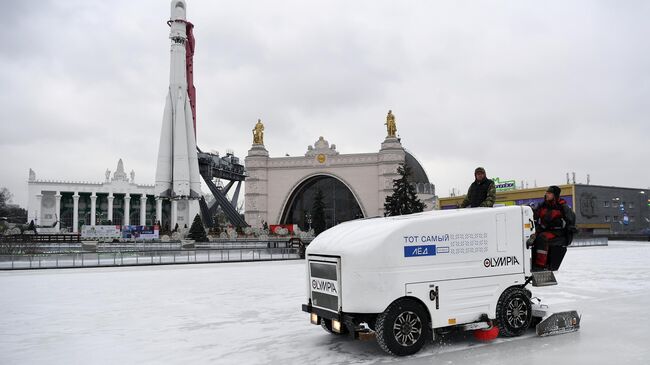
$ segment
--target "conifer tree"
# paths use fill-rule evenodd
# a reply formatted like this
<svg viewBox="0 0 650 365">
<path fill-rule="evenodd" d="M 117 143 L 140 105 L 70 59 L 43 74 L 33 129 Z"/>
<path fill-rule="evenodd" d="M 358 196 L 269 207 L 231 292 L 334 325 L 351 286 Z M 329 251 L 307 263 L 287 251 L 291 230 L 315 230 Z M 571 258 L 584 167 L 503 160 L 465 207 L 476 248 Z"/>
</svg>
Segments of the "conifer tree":
<svg viewBox="0 0 650 365">
<path fill-rule="evenodd" d="M 202 221 L 198 213 L 194 219 L 189 232 L 188 237 L 196 242 L 207 242 L 208 240 Z"/>
<path fill-rule="evenodd" d="M 425 205 L 418 197 L 414 186 L 409 183 L 408 178 L 411 173 L 410 167 L 405 163 L 398 166 L 397 171 L 400 176 L 398 179 L 393 180 L 393 194 L 386 197 L 384 205 L 384 216 L 393 216 L 402 215 L 420 212 L 424 210 Z"/>
<path fill-rule="evenodd" d="M 314 230 L 315 237 L 326 229 L 324 195 L 320 189 L 317 189 L 312 208 L 311 213 L 312 222 L 311 226 Z"/>
</svg>

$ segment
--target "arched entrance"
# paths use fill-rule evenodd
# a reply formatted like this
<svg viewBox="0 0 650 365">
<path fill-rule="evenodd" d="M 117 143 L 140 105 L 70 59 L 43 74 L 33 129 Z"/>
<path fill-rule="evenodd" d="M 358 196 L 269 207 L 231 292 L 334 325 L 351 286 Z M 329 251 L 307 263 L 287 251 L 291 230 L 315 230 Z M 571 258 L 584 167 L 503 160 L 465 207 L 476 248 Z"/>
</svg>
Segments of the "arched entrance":
<svg viewBox="0 0 650 365">
<path fill-rule="evenodd" d="M 307 179 L 303 182 L 292 192 L 283 212 L 281 222 L 283 224 L 297 224 L 301 230 L 307 231 L 311 226 L 311 212 L 316 194 L 318 190 L 322 191 L 324 198 L 326 227 L 328 228 L 340 223 L 354 219 L 363 218 L 363 213 L 354 195 L 347 186 L 338 179 L 334 177 L 326 175 L 318 175 Z"/>
</svg>

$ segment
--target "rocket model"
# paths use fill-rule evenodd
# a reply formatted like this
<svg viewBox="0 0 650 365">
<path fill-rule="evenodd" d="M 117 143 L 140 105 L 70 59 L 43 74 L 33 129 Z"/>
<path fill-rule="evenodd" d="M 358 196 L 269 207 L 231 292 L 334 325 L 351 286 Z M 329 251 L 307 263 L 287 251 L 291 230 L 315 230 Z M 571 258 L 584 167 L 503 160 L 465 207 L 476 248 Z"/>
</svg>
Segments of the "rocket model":
<svg viewBox="0 0 650 365">
<path fill-rule="evenodd" d="M 192 34 L 192 24 L 186 21 L 186 5 L 184 0 L 172 0 L 171 5 L 171 18 L 168 23 L 171 27 L 170 36 L 171 41 L 170 64 L 170 82 L 165 104 L 160 140 L 155 183 L 155 193 L 158 198 L 172 200 L 171 227 L 177 224 L 190 224 L 194 214 L 199 211 L 197 199 L 201 198 L 200 181 L 195 135 L 194 112 L 193 104 L 194 98 L 194 89 L 192 83 L 192 57 L 194 46 L 194 40 Z"/>
</svg>

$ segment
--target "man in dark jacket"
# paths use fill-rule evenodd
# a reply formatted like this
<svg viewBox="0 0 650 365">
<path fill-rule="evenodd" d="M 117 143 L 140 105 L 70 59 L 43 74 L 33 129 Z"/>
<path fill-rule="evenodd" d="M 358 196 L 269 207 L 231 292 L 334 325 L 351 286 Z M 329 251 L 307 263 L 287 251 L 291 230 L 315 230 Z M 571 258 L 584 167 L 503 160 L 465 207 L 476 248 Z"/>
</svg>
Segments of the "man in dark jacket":
<svg viewBox="0 0 650 365">
<path fill-rule="evenodd" d="M 554 271 L 558 269 L 566 252 L 566 247 L 571 244 L 573 234 L 576 230 L 575 225 L 575 215 L 564 199 L 560 198 L 561 189 L 557 186 L 550 186 L 545 193 L 544 202 L 539 205 L 534 211 L 534 215 L 536 230 L 536 236 L 534 241 L 533 262 L 533 269 L 540 270 L 550 270 Z"/>
<path fill-rule="evenodd" d="M 494 182 L 486 177 L 485 168 L 479 167 L 475 169 L 475 181 L 471 184 L 465 197 L 461 205 L 462 208 L 468 207 L 493 207 L 496 197 L 496 190 Z"/>
</svg>

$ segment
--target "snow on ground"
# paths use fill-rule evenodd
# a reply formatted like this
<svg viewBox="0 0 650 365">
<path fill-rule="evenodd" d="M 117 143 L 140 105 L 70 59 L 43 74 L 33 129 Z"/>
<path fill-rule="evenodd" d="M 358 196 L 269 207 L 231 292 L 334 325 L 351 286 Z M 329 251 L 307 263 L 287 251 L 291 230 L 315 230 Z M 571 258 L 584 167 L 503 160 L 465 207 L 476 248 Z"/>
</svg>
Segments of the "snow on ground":
<svg viewBox="0 0 650 365">
<path fill-rule="evenodd" d="M 196 363 L 235 364 L 370 364 L 377 363 L 432 364 L 588 364 L 613 363 L 620 364 L 650 364 L 650 348 L 647 344 L 650 300 L 650 244 L 638 242 L 611 242 L 609 247 L 577 248 L 570 249 L 561 269 L 556 275 L 560 284 L 554 287 L 534 288 L 533 293 L 558 309 L 578 309 L 582 315 L 582 329 L 577 333 L 541 338 L 531 332 L 521 337 L 480 343 L 465 335 L 448 336 L 428 345 L 416 355 L 404 359 L 385 355 L 374 341 L 362 342 L 331 335 L 309 323 L 307 314 L 300 311 L 306 292 L 304 261 L 266 262 L 0 272 L 0 364 L 69 364 L 73 363 L 184 364 Z"/>
</svg>

